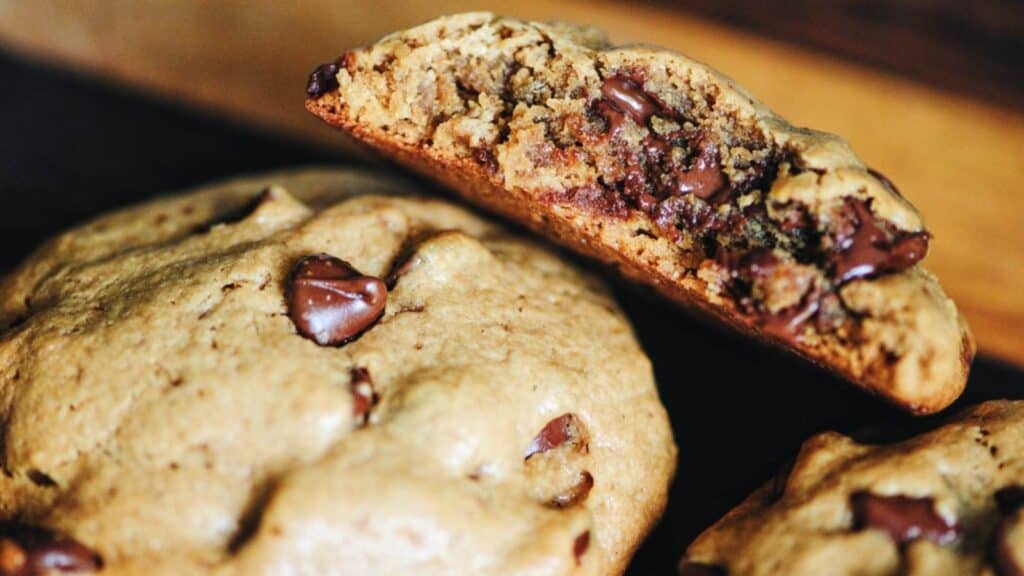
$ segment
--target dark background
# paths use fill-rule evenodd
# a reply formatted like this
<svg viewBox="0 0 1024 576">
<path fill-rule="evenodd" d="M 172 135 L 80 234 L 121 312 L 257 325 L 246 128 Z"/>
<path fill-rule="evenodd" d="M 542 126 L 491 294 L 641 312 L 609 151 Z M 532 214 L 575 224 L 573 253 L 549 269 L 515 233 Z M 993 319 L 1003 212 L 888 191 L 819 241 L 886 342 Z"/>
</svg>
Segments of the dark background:
<svg viewBox="0 0 1024 576">
<path fill-rule="evenodd" d="M 104 84 L 0 54 L 0 74 L 5 86 L 0 95 L 0 272 L 10 268 L 47 236 L 101 212 L 157 194 L 240 173 L 315 163 L 341 163 L 341 157 Z M 671 573 L 680 554 L 692 538 L 775 472 L 809 434 L 828 429 L 850 432 L 881 424 L 898 437 L 935 424 L 942 416 L 923 419 L 907 416 L 799 361 L 696 322 L 672 306 L 617 283 L 616 291 L 654 363 L 663 399 L 670 412 L 680 450 L 679 468 L 667 515 L 637 556 L 630 574 Z M 982 357 L 975 363 L 967 393 L 953 409 L 994 397 L 1023 397 L 1024 372 Z"/>
</svg>

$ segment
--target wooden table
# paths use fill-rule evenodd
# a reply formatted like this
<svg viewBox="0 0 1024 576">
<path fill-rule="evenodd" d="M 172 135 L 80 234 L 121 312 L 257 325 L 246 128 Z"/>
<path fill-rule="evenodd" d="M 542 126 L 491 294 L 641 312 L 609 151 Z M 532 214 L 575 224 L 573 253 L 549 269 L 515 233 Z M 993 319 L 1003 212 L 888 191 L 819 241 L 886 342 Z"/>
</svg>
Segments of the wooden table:
<svg viewBox="0 0 1024 576">
<path fill-rule="evenodd" d="M 315 64 L 391 31 L 449 12 L 494 8 L 523 18 L 572 20 L 605 28 L 616 43 L 647 42 L 679 50 L 727 72 L 791 122 L 836 132 L 847 138 L 865 161 L 888 175 L 921 210 L 936 238 L 926 263 L 965 312 L 983 353 L 1024 364 L 1024 228 L 1017 224 L 1024 210 L 1019 187 L 1024 178 L 1024 113 L 932 90 L 895 77 L 721 27 L 668 10 L 620 3 L 570 1 L 554 3 L 526 0 L 516 3 L 439 1 L 332 2 L 255 0 L 241 4 L 187 0 L 174 2 L 114 0 L 68 3 L 44 0 L 25 2 L 0 0 L 0 41 L 24 52 L 57 59 L 276 130 L 334 146 L 348 145 L 302 111 L 304 77 Z"/>
</svg>

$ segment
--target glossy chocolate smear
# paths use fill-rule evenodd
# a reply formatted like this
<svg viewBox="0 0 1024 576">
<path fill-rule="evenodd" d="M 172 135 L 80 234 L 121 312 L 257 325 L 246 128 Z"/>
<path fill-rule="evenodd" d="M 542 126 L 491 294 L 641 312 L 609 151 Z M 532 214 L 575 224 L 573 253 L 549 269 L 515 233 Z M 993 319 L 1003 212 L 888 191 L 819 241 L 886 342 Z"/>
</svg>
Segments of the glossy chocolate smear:
<svg viewBox="0 0 1024 576">
<path fill-rule="evenodd" d="M 571 413 L 566 413 L 548 422 L 531 442 L 523 458 L 527 460 L 533 456 L 557 448 L 567 442 L 574 442 L 580 439 L 581 434 L 580 425 L 576 416 Z"/>
<path fill-rule="evenodd" d="M 610 77 L 604 80 L 601 89 L 602 97 L 611 107 L 619 112 L 627 114 L 639 125 L 643 126 L 651 116 L 663 111 L 663 106 L 650 95 L 642 89 L 640 85 L 627 77 L 619 75 Z"/>
<path fill-rule="evenodd" d="M 753 302 L 750 296 L 753 284 L 759 280 L 769 278 L 781 264 L 780 260 L 769 248 L 759 247 L 744 253 L 722 250 L 716 256 L 716 261 L 728 270 L 731 285 L 730 290 L 738 300 L 740 308 L 747 313 L 757 314 L 759 323 L 766 332 L 782 339 L 791 340 L 802 332 L 803 328 L 817 313 L 820 307 L 821 295 L 818 290 L 812 289 L 804 295 L 800 302 L 788 308 L 778 311 L 774 314 Z"/>
<path fill-rule="evenodd" d="M 728 182 L 720 168 L 718 148 L 710 139 L 704 138 L 698 142 L 697 148 L 698 152 L 689 170 L 676 170 L 673 175 L 672 191 L 674 195 L 681 195 L 692 194 L 701 199 L 713 203 L 718 203 L 725 200 L 728 194 L 722 194 L 728 191 Z"/>
<path fill-rule="evenodd" d="M 835 235 L 835 251 L 832 257 L 833 267 L 832 274 L 836 281 L 842 284 L 859 278 L 870 277 L 890 272 L 899 272 L 913 266 L 927 254 L 929 236 L 927 232 L 889 232 L 881 226 L 871 213 L 866 201 L 846 197 L 842 211 L 837 218 L 838 231 Z"/>
<path fill-rule="evenodd" d="M 678 572 L 679 576 L 727 576 L 727 571 L 723 568 L 713 565 L 688 560 L 684 558 L 680 563 Z"/>
<path fill-rule="evenodd" d="M 804 326 L 819 312 L 821 299 L 819 291 L 813 290 L 804 295 L 801 301 L 795 305 L 772 314 L 766 310 L 762 312 L 761 319 L 762 328 L 767 332 L 783 339 L 791 340 L 800 335 Z"/>
<path fill-rule="evenodd" d="M 336 77 L 341 67 L 344 57 L 334 62 L 319 65 L 310 75 L 306 87 L 306 94 L 312 98 L 317 98 L 325 93 L 337 88 L 339 85 Z"/>
<path fill-rule="evenodd" d="M 323 346 L 339 345 L 351 341 L 375 323 L 383 313 L 386 303 L 387 289 L 383 280 L 361 274 L 345 261 L 326 254 L 305 256 L 295 264 L 292 270 L 289 298 L 289 315 L 300 333 Z"/>
<path fill-rule="evenodd" d="M 42 528 L 12 523 L 0 524 L 0 576 L 42 576 L 52 574 L 83 574 L 96 572 L 101 568 L 102 562 L 97 554 L 80 543 L 70 538 Z"/>
<path fill-rule="evenodd" d="M 925 539 L 941 545 L 950 544 L 958 538 L 959 527 L 955 523 L 949 524 L 935 512 L 933 499 L 929 497 L 918 498 L 899 495 L 893 496 L 879 496 L 866 491 L 862 491 L 852 494 L 850 501 L 856 529 L 877 529 L 885 532 L 898 544 L 903 544 L 919 539 Z"/>
</svg>

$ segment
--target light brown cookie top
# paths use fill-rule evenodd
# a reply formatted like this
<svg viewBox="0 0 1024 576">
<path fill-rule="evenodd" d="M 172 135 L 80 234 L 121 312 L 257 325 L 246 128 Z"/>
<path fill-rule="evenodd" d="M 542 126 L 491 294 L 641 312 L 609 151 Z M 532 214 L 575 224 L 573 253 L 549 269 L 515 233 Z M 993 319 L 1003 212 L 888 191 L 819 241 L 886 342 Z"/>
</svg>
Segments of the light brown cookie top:
<svg viewBox="0 0 1024 576">
<path fill-rule="evenodd" d="M 974 347 L 965 323 L 932 276 L 916 265 L 926 254 L 930 238 L 917 212 L 884 177 L 866 167 L 839 136 L 792 127 L 722 74 L 678 54 L 643 46 L 611 47 L 594 30 L 526 22 L 477 12 L 447 17 L 389 36 L 370 47 L 352 51 L 314 71 L 307 87 L 307 109 L 388 156 L 444 183 L 468 199 L 509 216 L 581 252 L 600 259 L 683 304 L 802 355 L 913 412 L 930 413 L 950 404 L 963 390 Z"/>
<path fill-rule="evenodd" d="M 308 170 L 235 180 L 152 202 L 98 219 L 53 239 L 3 281 L 0 346 L 0 410 L 4 471 L 0 481 L 0 571 L 60 560 L 86 570 L 102 565 L 104 574 L 618 574 L 663 509 L 676 458 L 671 432 L 653 382 L 651 367 L 623 316 L 599 282 L 549 251 L 463 209 L 441 201 L 399 195 L 409 185 L 359 172 Z"/>
<path fill-rule="evenodd" d="M 892 445 L 865 445 L 837 433 L 822 433 L 805 442 L 789 474 L 769 482 L 696 539 L 681 564 L 680 575 L 727 574 L 735 576 L 787 574 L 796 576 L 824 574 L 868 576 L 958 574 L 1014 575 L 1024 573 L 1024 433 L 1024 401 L 999 401 L 977 405 L 938 429 Z"/>
</svg>

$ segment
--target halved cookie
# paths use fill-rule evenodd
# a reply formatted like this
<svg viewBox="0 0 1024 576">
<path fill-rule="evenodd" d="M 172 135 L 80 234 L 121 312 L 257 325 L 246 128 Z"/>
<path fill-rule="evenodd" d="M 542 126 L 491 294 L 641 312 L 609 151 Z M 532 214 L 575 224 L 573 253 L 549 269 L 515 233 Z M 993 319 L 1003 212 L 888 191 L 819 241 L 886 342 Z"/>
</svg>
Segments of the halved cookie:
<svg viewBox="0 0 1024 576">
<path fill-rule="evenodd" d="M 646 47 L 611 48 L 594 30 L 517 21 L 481 12 L 447 17 L 387 37 L 369 48 L 352 51 L 314 71 L 307 88 L 307 108 L 324 120 L 399 161 L 450 186 L 467 199 L 511 217 L 579 251 L 618 267 L 626 276 L 652 286 L 674 300 L 804 356 L 913 412 L 929 413 L 947 406 L 963 389 L 975 347 L 965 324 L 932 275 L 916 265 L 927 253 L 930 237 L 916 211 L 883 176 L 867 168 L 837 136 L 790 126 L 720 73 L 678 54 Z"/>
</svg>

